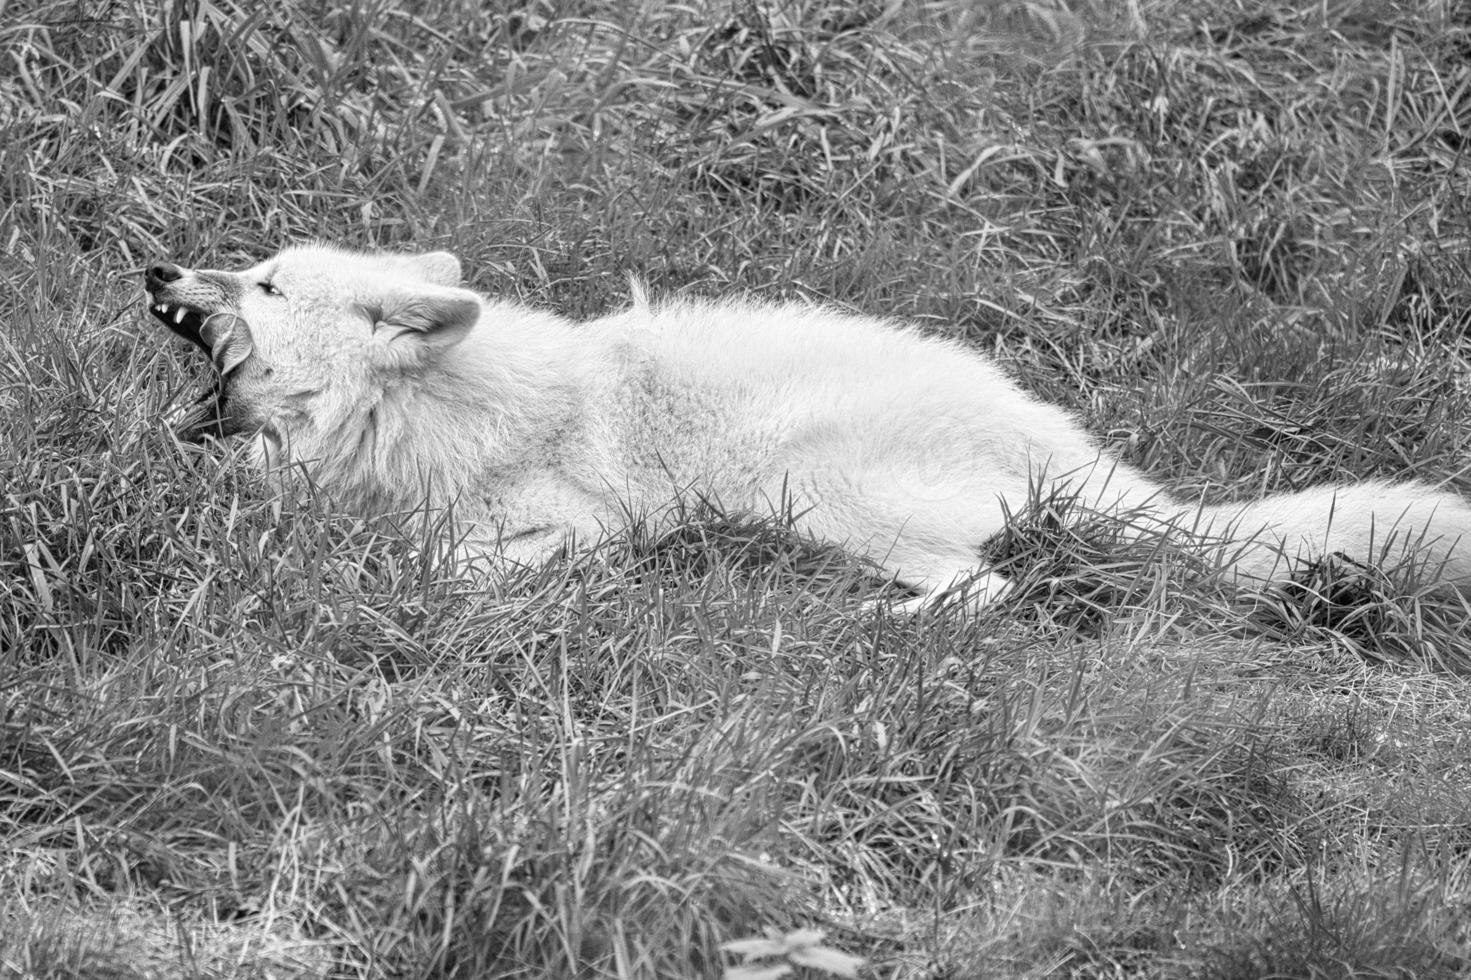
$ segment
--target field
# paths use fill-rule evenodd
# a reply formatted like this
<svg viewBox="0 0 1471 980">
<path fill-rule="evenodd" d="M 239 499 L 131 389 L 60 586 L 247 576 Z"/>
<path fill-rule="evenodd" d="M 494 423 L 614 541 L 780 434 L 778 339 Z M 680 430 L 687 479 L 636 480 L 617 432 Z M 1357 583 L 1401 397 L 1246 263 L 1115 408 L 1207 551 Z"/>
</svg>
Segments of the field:
<svg viewBox="0 0 1471 980">
<path fill-rule="evenodd" d="M 0 978 L 663 977 L 1080 978 L 1433 978 L 1471 975 L 1471 608 L 1432 589 L 1433 573 L 1350 556 L 1301 567 L 1297 584 L 1266 595 L 1239 595 L 1210 560 L 1180 542 L 1124 543 L 1116 521 L 1038 492 L 998 545 L 1016 588 L 985 611 L 906 618 L 864 608 L 880 587 L 862 564 L 768 519 L 725 516 L 692 499 L 675 528 L 638 523 L 548 565 L 473 584 L 451 574 L 442 514 L 368 521 L 310 493 L 272 495 L 224 444 L 179 442 L 163 419 L 208 384 L 208 363 L 144 315 L 139 273 L 153 259 L 229 267 L 302 239 L 458 253 L 474 288 L 585 317 L 620 307 L 634 273 L 654 291 L 801 297 L 911 321 L 993 355 L 1037 394 L 1070 407 L 1110 450 L 1184 492 L 1225 500 L 1363 477 L 1415 478 L 1471 494 L 1471 7 L 1448 0 L 858 0 L 316 2 L 15 0 L 0 3 Z"/>
</svg>

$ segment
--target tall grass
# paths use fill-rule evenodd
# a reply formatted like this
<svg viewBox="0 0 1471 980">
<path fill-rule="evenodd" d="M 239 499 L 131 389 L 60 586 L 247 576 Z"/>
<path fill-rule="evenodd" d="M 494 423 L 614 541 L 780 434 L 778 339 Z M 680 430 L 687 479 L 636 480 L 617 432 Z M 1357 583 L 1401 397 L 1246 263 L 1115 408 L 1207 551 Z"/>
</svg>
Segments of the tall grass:
<svg viewBox="0 0 1471 980">
<path fill-rule="evenodd" d="M 911 320 L 997 356 L 1038 394 L 1069 407 L 1122 457 L 1185 491 L 1226 499 L 1368 476 L 1411 477 L 1471 492 L 1466 189 L 1470 24 L 1463 7 L 1427 0 L 1295 4 L 1064 0 L 618 4 L 598 0 L 349 4 L 10 0 L 0 17 L 0 976 L 26 977 L 520 977 L 842 975 L 862 956 L 869 977 L 1452 977 L 1469 970 L 1467 610 L 1418 573 L 1330 557 L 1284 593 L 1252 601 L 1229 590 L 1207 556 L 1039 492 L 993 546 L 1017 587 L 993 608 L 904 619 L 864 610 L 879 588 L 860 562 L 791 534 L 782 518 L 733 519 L 693 500 L 676 528 L 632 527 L 538 568 L 471 583 L 449 573 L 443 514 L 371 523 L 318 499 L 271 496 L 223 446 L 179 444 L 161 420 L 206 383 L 200 361 L 142 318 L 137 273 L 153 257 L 227 265 L 311 236 L 367 247 L 454 249 L 476 287 L 584 316 L 619 306 L 630 271 L 660 290 L 798 295 Z"/>
</svg>

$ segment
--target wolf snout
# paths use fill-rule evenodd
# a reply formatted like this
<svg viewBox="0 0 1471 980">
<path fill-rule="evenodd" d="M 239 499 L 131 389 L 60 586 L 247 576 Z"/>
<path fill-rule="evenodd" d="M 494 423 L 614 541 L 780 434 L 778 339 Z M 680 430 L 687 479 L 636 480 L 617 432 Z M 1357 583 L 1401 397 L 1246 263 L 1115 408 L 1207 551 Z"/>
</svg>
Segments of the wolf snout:
<svg viewBox="0 0 1471 980">
<path fill-rule="evenodd" d="M 148 290 L 155 290 L 164 285 L 177 281 L 183 277 L 183 270 L 178 266 L 168 262 L 155 262 L 147 267 L 145 271 L 145 282 Z"/>
</svg>

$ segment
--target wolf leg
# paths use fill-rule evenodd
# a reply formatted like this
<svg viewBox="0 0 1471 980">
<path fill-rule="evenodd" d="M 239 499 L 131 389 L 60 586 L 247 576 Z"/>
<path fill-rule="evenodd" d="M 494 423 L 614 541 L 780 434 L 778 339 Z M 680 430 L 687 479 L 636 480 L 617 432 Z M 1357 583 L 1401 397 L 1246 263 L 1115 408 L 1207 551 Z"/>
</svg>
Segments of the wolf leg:
<svg viewBox="0 0 1471 980">
<path fill-rule="evenodd" d="M 961 577 L 952 585 L 927 591 L 920 595 L 891 603 L 875 600 L 866 604 L 866 608 L 871 609 L 884 604 L 892 614 L 898 616 L 908 616 L 944 606 L 957 606 L 969 612 L 977 612 L 994 601 L 1003 598 L 1009 586 L 1009 581 L 1003 576 L 988 572 L 973 571 L 969 574 Z"/>
<path fill-rule="evenodd" d="M 968 610 L 975 611 L 1004 595 L 1009 583 L 1005 577 L 987 570 L 980 562 L 980 552 L 966 548 L 952 547 L 941 550 L 924 550 L 901 538 L 887 553 L 873 556 L 891 574 L 891 582 L 920 593 L 915 596 L 895 602 L 874 599 L 864 605 L 870 610 L 882 604 L 898 615 L 907 615 L 943 605 L 957 604 Z"/>
<path fill-rule="evenodd" d="M 981 546 L 1005 524 L 1005 511 L 998 500 L 998 489 L 952 477 L 943 487 L 935 475 L 914 476 L 904 469 L 873 469 L 855 474 L 841 470 L 805 474 L 790 487 L 799 505 L 805 505 L 797 521 L 798 529 L 867 557 L 882 568 L 890 580 L 920 593 L 893 606 L 896 612 L 909 612 L 946 602 L 959 601 L 969 608 L 979 608 L 1002 595 L 1007 580 L 983 567 Z"/>
<path fill-rule="evenodd" d="M 574 535 L 572 527 L 556 526 L 525 531 L 510 537 L 502 537 L 497 550 L 500 557 L 509 563 L 534 567 L 542 565 L 561 549 L 570 543 Z"/>
<path fill-rule="evenodd" d="M 490 568 L 519 565 L 538 569 L 563 549 L 573 550 L 578 544 L 597 540 L 602 535 L 603 525 L 594 518 L 588 516 L 526 526 L 511 527 L 475 524 L 461 540 L 457 550 L 461 559 Z"/>
</svg>

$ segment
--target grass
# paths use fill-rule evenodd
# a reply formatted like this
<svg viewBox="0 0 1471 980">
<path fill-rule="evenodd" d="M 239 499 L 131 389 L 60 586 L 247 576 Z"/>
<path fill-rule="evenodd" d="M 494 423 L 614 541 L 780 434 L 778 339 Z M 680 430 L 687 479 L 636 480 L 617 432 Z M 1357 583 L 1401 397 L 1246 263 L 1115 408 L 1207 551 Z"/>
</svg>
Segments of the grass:
<svg viewBox="0 0 1471 980">
<path fill-rule="evenodd" d="M 178 444 L 160 420 L 204 384 L 200 361 L 142 317 L 138 273 L 154 257 L 227 265 L 302 238 L 458 252 L 477 288 L 586 316 L 620 305 L 631 272 L 660 290 L 798 295 L 910 320 L 996 355 L 1037 394 L 1068 406 L 1118 454 L 1178 488 L 1226 499 L 1368 476 L 1413 477 L 1471 493 L 1467 146 L 1471 21 L 1464 6 L 1429 0 L 1306 3 L 1056 0 L 619 4 L 597 0 L 350 4 L 13 0 L 0 6 L 0 977 L 543 977 L 840 976 L 888 977 L 1453 977 L 1471 970 L 1469 611 L 1417 572 L 1327 559 L 1286 592 L 1254 602 L 1227 589 L 1208 555 L 1039 491 L 995 546 L 1018 587 L 994 608 L 908 620 L 862 611 L 876 587 L 859 563 L 764 520 L 735 519 L 694 502 L 674 529 L 635 526 L 544 567 L 471 583 L 449 574 L 441 514 L 370 523 L 311 496 L 271 497 L 225 449 Z"/>
</svg>

